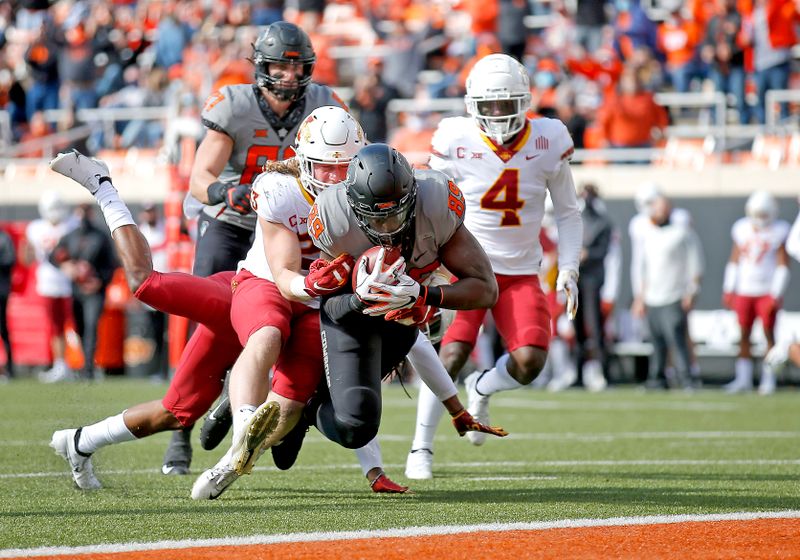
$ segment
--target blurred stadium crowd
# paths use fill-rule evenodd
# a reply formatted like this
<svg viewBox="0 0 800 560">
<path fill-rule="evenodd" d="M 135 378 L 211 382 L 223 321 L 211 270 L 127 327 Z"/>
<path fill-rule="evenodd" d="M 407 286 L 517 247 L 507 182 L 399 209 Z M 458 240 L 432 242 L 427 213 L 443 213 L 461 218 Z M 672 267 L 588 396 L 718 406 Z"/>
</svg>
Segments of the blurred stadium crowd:
<svg viewBox="0 0 800 560">
<path fill-rule="evenodd" d="M 372 142 L 387 140 L 403 152 L 424 150 L 441 111 L 420 111 L 442 97 L 459 103 L 439 105 L 443 112 L 463 112 L 464 81 L 474 61 L 491 52 L 505 52 L 524 62 L 532 77 L 533 106 L 540 115 L 560 117 L 568 126 L 577 147 L 646 147 L 659 143 L 670 121 L 720 118 L 709 108 L 699 113 L 683 109 L 670 113 L 653 99 L 656 92 L 720 91 L 727 94 L 725 119 L 732 123 L 765 123 L 767 90 L 789 90 L 795 81 L 798 11 L 797 0 L 644 0 L 552 0 L 357 0 L 282 0 L 162 1 L 16 0 L 0 4 L 0 108 L 8 112 L 7 127 L 14 143 L 43 137 L 79 126 L 76 110 L 91 108 L 140 109 L 144 107 L 170 107 L 168 114 L 197 115 L 204 99 L 221 85 L 252 82 L 251 47 L 260 27 L 283 18 L 298 23 L 309 33 L 318 56 L 313 79 L 337 88 L 358 116 Z M 112 127 L 93 127 L 85 142 L 89 152 L 134 147 L 161 147 L 167 126 L 165 119 L 144 119 L 118 111 Z M 40 143 L 24 144 L 16 156 L 43 157 Z M 386 110 L 393 99 L 413 99 L 410 112 Z M 782 106 L 781 118 L 791 118 L 789 105 Z"/>
</svg>

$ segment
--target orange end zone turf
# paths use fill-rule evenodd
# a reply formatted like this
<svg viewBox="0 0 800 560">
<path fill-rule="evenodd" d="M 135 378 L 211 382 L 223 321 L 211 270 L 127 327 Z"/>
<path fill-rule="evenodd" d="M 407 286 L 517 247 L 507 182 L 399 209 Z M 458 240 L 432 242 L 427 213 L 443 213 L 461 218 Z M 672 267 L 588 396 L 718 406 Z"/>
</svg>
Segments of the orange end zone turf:
<svg viewBox="0 0 800 560">
<path fill-rule="evenodd" d="M 663 524 L 477 533 L 416 537 L 363 539 L 260 545 L 228 546 L 71 555 L 39 556 L 55 560 L 80 559 L 93 560 L 212 560 L 233 556 L 238 560 L 272 559 L 287 560 L 350 560 L 356 558 L 378 558 L 382 560 L 440 558 L 451 560 L 472 560 L 479 558 L 514 560 L 533 558 L 621 558 L 666 559 L 685 558 L 695 560 L 699 558 L 800 558 L 800 519 L 756 519 L 758 520 L 669 523 Z"/>
</svg>

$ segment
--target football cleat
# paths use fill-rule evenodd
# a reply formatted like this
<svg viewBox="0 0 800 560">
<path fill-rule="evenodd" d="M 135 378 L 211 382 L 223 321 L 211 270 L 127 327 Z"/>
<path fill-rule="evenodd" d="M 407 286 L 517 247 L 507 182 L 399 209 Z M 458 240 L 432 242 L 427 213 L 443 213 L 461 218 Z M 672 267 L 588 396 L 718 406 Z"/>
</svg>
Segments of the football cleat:
<svg viewBox="0 0 800 560">
<path fill-rule="evenodd" d="M 409 487 L 400 485 L 388 478 L 385 473 L 382 473 L 369 484 L 374 493 L 408 493 Z"/>
<path fill-rule="evenodd" d="M 406 478 L 414 480 L 428 480 L 433 478 L 432 471 L 433 453 L 430 449 L 424 448 L 412 450 L 408 454 L 405 472 Z"/>
<path fill-rule="evenodd" d="M 98 489 L 103 487 L 94 474 L 91 459 L 91 455 L 83 453 L 78 450 L 78 443 L 82 428 L 76 429 L 67 429 L 54 432 L 49 446 L 54 449 L 56 453 L 66 460 L 70 466 L 73 480 L 80 489 L 87 490 Z"/>
<path fill-rule="evenodd" d="M 99 189 L 102 181 L 107 179 L 110 183 L 109 170 L 105 163 L 97 159 L 85 156 L 76 150 L 71 151 L 60 153 L 49 163 L 51 169 L 64 176 L 72 179 L 86 188 L 91 194 L 95 194 Z"/>
<path fill-rule="evenodd" d="M 241 434 L 234 434 L 234 441 L 232 447 L 232 459 L 231 464 L 238 475 L 249 474 L 252 470 L 255 463 L 263 452 L 263 444 L 266 439 L 277 427 L 280 414 L 280 406 L 277 402 L 271 401 L 262 404 L 253 414 L 243 428 Z"/>
<path fill-rule="evenodd" d="M 205 471 L 200 475 L 193 485 L 191 493 L 192 500 L 212 500 L 217 498 L 224 493 L 227 489 L 240 475 L 229 464 L 221 462 L 212 468 Z"/>
<path fill-rule="evenodd" d="M 467 391 L 468 403 L 467 410 L 477 422 L 487 425 L 489 424 L 489 397 L 478 393 L 476 386 L 478 381 L 485 372 L 477 372 L 477 371 L 465 378 L 465 384 Z M 486 433 L 475 431 L 469 431 L 466 435 L 470 442 L 474 445 L 478 446 L 484 444 L 486 437 Z"/>
<path fill-rule="evenodd" d="M 770 367 L 771 367 L 774 372 L 779 373 L 782 371 L 789 361 L 789 353 L 791 342 L 785 341 L 779 341 L 765 354 L 763 362 Z"/>
<path fill-rule="evenodd" d="M 228 433 L 232 424 L 232 412 L 228 395 L 224 394 L 218 403 L 209 413 L 202 426 L 199 437 L 202 448 L 206 450 L 211 450 L 215 449 Z"/>
<path fill-rule="evenodd" d="M 288 470 L 293 466 L 297 458 L 305 437 L 309 429 L 309 425 L 304 415 L 302 415 L 293 429 L 284 437 L 282 441 L 271 448 L 274 465 L 281 470 Z"/>
<path fill-rule="evenodd" d="M 161 472 L 165 475 L 188 475 L 192 458 L 191 437 L 192 428 L 190 427 L 174 431 L 164 456 Z"/>
</svg>

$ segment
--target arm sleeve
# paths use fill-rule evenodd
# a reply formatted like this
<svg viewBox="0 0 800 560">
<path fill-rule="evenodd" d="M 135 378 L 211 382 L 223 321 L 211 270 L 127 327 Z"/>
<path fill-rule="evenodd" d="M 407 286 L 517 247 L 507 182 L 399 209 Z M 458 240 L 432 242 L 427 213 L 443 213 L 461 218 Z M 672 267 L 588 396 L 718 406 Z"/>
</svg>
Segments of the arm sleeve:
<svg viewBox="0 0 800 560">
<path fill-rule="evenodd" d="M 346 317 L 352 315 L 360 315 L 365 307 L 353 293 L 345 293 L 322 298 L 321 303 L 325 311 L 330 318 L 336 322 L 339 322 Z"/>
<path fill-rule="evenodd" d="M 558 270 L 569 270 L 578 271 L 583 232 L 583 225 L 578 207 L 572 173 L 568 164 L 561 164 L 556 172 L 548 182 L 548 186 L 554 206 L 554 213 L 558 231 Z"/>
</svg>

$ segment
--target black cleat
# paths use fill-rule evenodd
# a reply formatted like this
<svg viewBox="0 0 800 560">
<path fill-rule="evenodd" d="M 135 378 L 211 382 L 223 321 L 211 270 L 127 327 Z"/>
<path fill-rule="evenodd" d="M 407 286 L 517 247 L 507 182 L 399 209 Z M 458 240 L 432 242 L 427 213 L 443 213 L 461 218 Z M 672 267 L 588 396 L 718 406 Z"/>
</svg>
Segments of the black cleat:
<svg viewBox="0 0 800 560">
<path fill-rule="evenodd" d="M 210 411 L 201 428 L 200 436 L 199 436 L 201 447 L 206 450 L 214 450 L 226 436 L 232 425 L 232 413 L 229 398 L 226 391 L 220 399 L 217 405 Z"/>
<path fill-rule="evenodd" d="M 309 429 L 309 425 L 304 415 L 301 416 L 294 428 L 287 434 L 279 444 L 273 446 L 271 449 L 274 465 L 281 470 L 289 470 L 294 464 L 299 454 L 304 439 Z"/>
<path fill-rule="evenodd" d="M 190 473 L 189 469 L 192 458 L 192 450 L 190 440 L 192 427 L 174 431 L 167 449 L 164 456 L 162 468 L 162 474 L 167 475 L 185 475 Z"/>
</svg>

